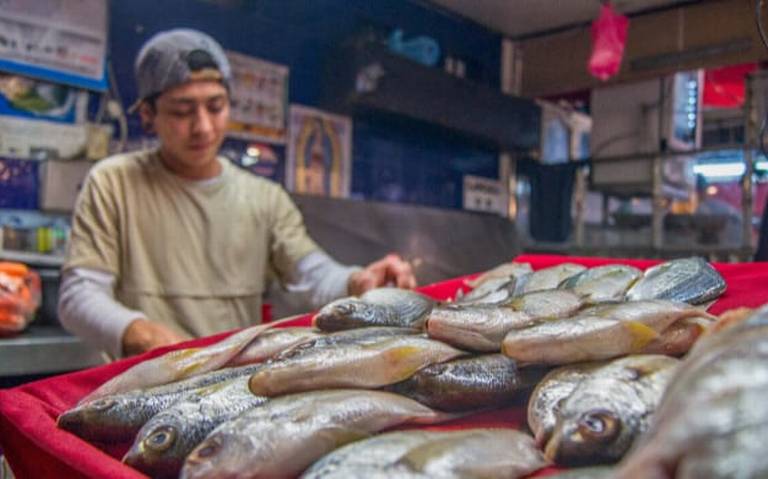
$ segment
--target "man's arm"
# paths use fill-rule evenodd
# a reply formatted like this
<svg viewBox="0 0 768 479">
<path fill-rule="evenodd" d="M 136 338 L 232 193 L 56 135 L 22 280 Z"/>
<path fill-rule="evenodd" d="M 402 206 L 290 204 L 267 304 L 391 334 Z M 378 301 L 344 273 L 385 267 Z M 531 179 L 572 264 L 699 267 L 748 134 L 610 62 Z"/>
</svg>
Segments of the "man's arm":
<svg viewBox="0 0 768 479">
<path fill-rule="evenodd" d="M 357 266 L 345 266 L 337 262 L 321 250 L 317 250 L 307 255 L 298 262 L 293 280 L 286 285 L 286 289 L 293 294 L 300 296 L 307 309 L 317 309 L 335 299 L 349 295 L 359 295 L 372 288 L 389 285 L 410 289 L 416 287 L 416 282 L 409 264 L 396 255 L 388 255 L 364 268 Z"/>
<path fill-rule="evenodd" d="M 114 299 L 113 290 L 115 276 L 105 272 L 87 268 L 74 268 L 63 271 L 59 294 L 58 313 L 59 320 L 65 329 L 82 338 L 90 344 L 105 351 L 115 358 L 137 354 L 159 346 L 170 344 L 184 339 L 175 333 L 161 325 L 146 319 L 141 311 L 129 309 Z"/>
</svg>

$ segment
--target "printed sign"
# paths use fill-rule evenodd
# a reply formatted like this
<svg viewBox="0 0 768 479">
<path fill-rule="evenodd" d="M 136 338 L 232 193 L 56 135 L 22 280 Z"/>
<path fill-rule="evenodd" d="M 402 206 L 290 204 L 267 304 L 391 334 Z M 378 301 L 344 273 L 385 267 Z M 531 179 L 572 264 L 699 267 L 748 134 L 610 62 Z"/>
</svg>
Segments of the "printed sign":
<svg viewBox="0 0 768 479">
<path fill-rule="evenodd" d="M 470 175 L 464 175 L 463 204 L 465 210 L 480 211 L 496 213 L 506 215 L 506 207 L 505 196 L 501 181 L 487 178 Z"/>
<path fill-rule="evenodd" d="M 348 197 L 350 186 L 351 154 L 352 122 L 348 117 L 330 114 L 316 109 L 291 104 L 289 115 L 289 138 L 287 158 L 287 188 L 293 192 L 335 197 Z"/>
<path fill-rule="evenodd" d="M 232 69 L 231 116 L 229 127 L 229 136 L 246 140 L 285 143 L 286 114 L 289 68 L 228 50 L 227 55 Z"/>
<path fill-rule="evenodd" d="M 107 0 L 0 0 L 0 70 L 88 89 L 105 90 L 107 86 L 105 64 L 107 44 Z"/>
</svg>

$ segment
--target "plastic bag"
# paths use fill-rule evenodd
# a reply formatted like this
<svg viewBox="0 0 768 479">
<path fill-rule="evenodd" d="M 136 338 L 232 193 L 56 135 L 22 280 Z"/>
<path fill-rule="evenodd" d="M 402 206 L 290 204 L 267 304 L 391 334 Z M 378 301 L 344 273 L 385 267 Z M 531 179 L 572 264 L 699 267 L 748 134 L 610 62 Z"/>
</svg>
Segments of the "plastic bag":
<svg viewBox="0 0 768 479">
<path fill-rule="evenodd" d="M 599 18 L 593 22 L 591 31 L 592 35 L 592 53 L 588 63 L 588 69 L 591 74 L 600 80 L 605 81 L 617 74 L 620 68 L 626 42 L 629 21 L 627 17 L 616 13 L 611 3 L 607 2 L 602 6 Z"/>
<path fill-rule="evenodd" d="M 39 275 L 21 263 L 0 262 L 0 335 L 12 334 L 22 331 L 32 320 L 36 311 L 40 304 L 41 286 Z"/>
</svg>

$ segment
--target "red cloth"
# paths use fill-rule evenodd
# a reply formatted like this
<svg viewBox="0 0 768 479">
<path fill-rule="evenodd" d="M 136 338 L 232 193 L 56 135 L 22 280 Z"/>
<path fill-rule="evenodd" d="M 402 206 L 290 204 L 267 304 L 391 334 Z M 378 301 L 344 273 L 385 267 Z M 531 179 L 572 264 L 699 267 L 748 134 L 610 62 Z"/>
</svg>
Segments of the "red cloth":
<svg viewBox="0 0 768 479">
<path fill-rule="evenodd" d="M 199 339 L 169 348 L 161 348 L 137 357 L 119 361 L 106 365 L 30 383 L 12 389 L 0 390 L 0 446 L 18 479 L 49 477 L 87 477 L 138 478 L 144 476 L 118 461 L 129 445 L 121 445 L 106 453 L 71 434 L 56 427 L 55 420 L 60 413 L 74 406 L 79 399 L 107 380 L 137 363 L 176 348 L 209 345 L 231 333 L 224 333 L 215 336 Z M 746 264 L 715 264 L 728 283 L 728 290 L 709 310 L 715 314 L 737 306 L 755 307 L 768 302 L 768 263 L 750 263 Z M 492 426 L 525 427 L 525 407 L 519 406 L 469 416 L 434 428 L 452 428 Z M 659 263 L 654 260 L 622 260 L 602 258 L 583 258 L 558 256 L 522 255 L 515 261 L 531 263 L 535 270 L 568 261 L 591 267 L 609 263 L 622 263 L 644 268 Z M 477 275 L 473 275 L 423 287 L 421 291 L 441 301 L 453 297 L 458 289 L 467 289 L 464 281 Z M 310 316 L 305 315 L 289 325 L 309 325 Z"/>
</svg>

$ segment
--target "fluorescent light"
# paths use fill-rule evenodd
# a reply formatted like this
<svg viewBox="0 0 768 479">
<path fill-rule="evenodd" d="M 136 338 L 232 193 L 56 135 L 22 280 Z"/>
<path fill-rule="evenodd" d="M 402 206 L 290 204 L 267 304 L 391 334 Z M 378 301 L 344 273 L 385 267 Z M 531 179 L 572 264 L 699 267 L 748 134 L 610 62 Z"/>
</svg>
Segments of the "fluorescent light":
<svg viewBox="0 0 768 479">
<path fill-rule="evenodd" d="M 700 164 L 695 165 L 693 168 L 694 173 L 702 175 L 706 177 L 735 177 L 742 176 L 745 171 L 745 165 L 742 163 L 731 162 L 733 163 L 722 163 Z"/>
<path fill-rule="evenodd" d="M 761 161 L 757 161 L 755 164 L 755 170 L 768 171 L 768 161 L 763 160 Z"/>
</svg>

